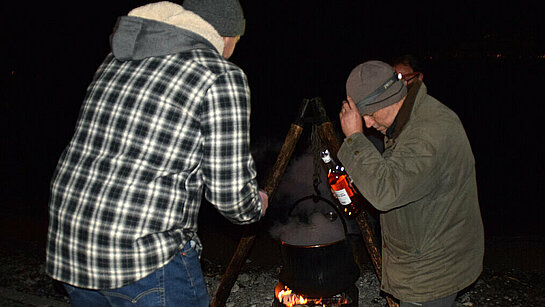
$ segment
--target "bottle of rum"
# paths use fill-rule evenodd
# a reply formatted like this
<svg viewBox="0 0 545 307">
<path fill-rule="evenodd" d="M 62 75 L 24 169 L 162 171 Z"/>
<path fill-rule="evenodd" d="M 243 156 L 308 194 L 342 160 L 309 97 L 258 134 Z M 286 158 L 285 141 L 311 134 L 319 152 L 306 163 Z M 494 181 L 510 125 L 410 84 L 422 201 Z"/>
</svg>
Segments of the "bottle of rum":
<svg viewBox="0 0 545 307">
<path fill-rule="evenodd" d="M 328 169 L 328 182 L 341 205 L 341 210 L 347 218 L 351 219 L 356 217 L 361 211 L 362 207 L 359 194 L 353 186 L 351 180 L 344 169 L 344 167 L 336 163 L 327 149 L 321 153 L 322 160 L 326 165 Z"/>
</svg>

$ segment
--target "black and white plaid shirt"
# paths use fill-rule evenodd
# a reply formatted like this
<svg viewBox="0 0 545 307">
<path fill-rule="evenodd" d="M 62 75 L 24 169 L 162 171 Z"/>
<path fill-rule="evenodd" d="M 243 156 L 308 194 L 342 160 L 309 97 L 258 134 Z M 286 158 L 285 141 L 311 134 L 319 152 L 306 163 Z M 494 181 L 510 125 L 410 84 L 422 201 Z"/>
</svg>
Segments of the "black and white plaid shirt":
<svg viewBox="0 0 545 307">
<path fill-rule="evenodd" d="M 118 61 L 110 53 L 98 70 L 88 89 L 73 138 L 62 154 L 51 184 L 50 213 L 46 270 L 53 278 L 79 287 L 95 289 L 117 288 L 142 278 L 167 263 L 179 248 L 191 239 L 196 239 L 197 219 L 203 191 L 206 198 L 227 218 L 237 224 L 253 223 L 260 218 L 263 208 L 258 192 L 255 167 L 249 148 L 250 95 L 246 77 L 242 70 L 211 49 L 204 48 L 165 56 L 147 58 L 139 61 Z"/>
</svg>

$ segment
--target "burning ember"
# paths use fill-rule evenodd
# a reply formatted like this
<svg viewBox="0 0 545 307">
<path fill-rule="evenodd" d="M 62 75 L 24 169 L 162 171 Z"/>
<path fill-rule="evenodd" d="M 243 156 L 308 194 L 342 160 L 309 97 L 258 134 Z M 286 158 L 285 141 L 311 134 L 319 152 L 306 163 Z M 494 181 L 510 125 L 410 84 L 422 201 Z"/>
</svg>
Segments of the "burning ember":
<svg viewBox="0 0 545 307">
<path fill-rule="evenodd" d="M 283 304 L 286 306 L 291 307 L 295 305 L 296 304 L 306 304 L 308 300 L 302 296 L 292 293 L 292 289 L 291 291 L 287 286 L 284 286 L 284 289 L 280 291 L 277 295 L 278 300 Z"/>
<path fill-rule="evenodd" d="M 290 289 L 282 283 L 280 281 L 275 288 L 275 295 L 279 302 L 285 306 L 289 307 L 300 306 L 340 306 L 352 303 L 352 300 L 343 293 L 329 298 L 306 298 L 302 295 L 296 294 Z"/>
</svg>

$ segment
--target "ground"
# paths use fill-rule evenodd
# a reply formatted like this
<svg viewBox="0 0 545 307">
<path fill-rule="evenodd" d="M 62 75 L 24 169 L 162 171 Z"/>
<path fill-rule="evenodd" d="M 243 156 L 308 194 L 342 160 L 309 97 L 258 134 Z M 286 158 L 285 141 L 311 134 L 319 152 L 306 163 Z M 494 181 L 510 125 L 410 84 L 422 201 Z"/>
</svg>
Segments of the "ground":
<svg viewBox="0 0 545 307">
<path fill-rule="evenodd" d="M 487 243 L 487 255 L 485 259 L 485 269 L 476 283 L 459 295 L 456 302 L 457 306 L 545 306 L 545 268 L 542 254 L 545 244 L 545 240 L 537 238 L 519 237 L 490 238 Z M 44 273 L 44 253 L 43 244 L 28 241 L 3 239 L 0 244 L 0 306 L 69 306 L 69 301 L 61 287 Z M 243 267 L 229 297 L 226 306 L 250 306 L 254 307 L 271 306 L 274 288 L 278 281 L 277 273 L 281 263 L 276 243 L 265 236 L 258 236 L 249 258 Z M 210 294 L 214 295 L 221 277 L 237 243 L 236 233 L 229 235 L 218 233 L 202 234 L 206 252 L 202 256 L 203 269 Z M 379 283 L 370 263 L 364 261 L 361 276 L 356 283 L 359 289 L 359 306 L 386 306 L 386 301 L 379 291 Z"/>
</svg>

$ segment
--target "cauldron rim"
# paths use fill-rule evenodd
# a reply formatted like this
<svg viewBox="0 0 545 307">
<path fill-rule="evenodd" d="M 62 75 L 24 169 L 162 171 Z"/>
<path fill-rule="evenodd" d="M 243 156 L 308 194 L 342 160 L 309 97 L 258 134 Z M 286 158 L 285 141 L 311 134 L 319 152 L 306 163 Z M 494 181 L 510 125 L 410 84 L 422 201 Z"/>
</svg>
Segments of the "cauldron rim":
<svg viewBox="0 0 545 307">
<path fill-rule="evenodd" d="M 343 239 L 332 242 L 324 243 L 320 244 L 302 245 L 288 243 L 284 241 L 280 240 L 280 244 L 283 246 L 294 248 L 317 248 L 326 247 L 342 243 L 347 240 L 344 237 Z"/>
</svg>

